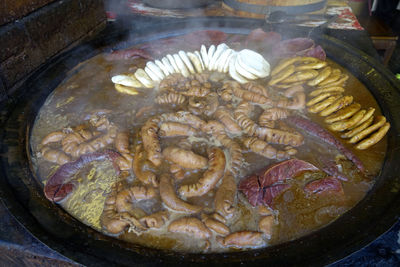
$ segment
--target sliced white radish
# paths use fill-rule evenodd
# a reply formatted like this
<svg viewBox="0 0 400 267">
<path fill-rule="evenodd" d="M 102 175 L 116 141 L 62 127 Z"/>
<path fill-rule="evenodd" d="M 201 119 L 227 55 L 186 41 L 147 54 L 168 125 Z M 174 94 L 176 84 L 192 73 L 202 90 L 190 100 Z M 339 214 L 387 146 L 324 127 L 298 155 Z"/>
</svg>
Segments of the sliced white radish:
<svg viewBox="0 0 400 267">
<path fill-rule="evenodd" d="M 187 56 L 191 61 L 197 73 L 202 73 L 203 69 L 202 68 L 201 63 L 199 59 L 195 54 L 191 52 L 186 52 Z"/>
<path fill-rule="evenodd" d="M 215 65 L 216 65 L 216 70 L 219 72 L 223 72 L 223 70 L 227 60 L 233 51 L 233 50 L 229 48 L 225 50 L 218 59 Z"/>
<path fill-rule="evenodd" d="M 140 68 L 136 70 L 135 74 L 134 74 L 138 81 L 140 81 L 145 87 L 149 88 L 153 88 L 154 86 L 154 84 L 152 80 L 143 69 Z"/>
<path fill-rule="evenodd" d="M 160 60 L 156 60 L 154 61 L 156 65 L 160 68 L 165 76 L 167 76 L 171 74 L 173 74 L 169 72 L 169 71 Z"/>
<path fill-rule="evenodd" d="M 254 51 L 247 49 L 242 49 L 238 54 L 238 60 L 241 66 L 246 67 L 246 70 L 261 78 L 267 77 L 270 73 L 270 64 L 266 61 L 262 55 Z"/>
<path fill-rule="evenodd" d="M 144 70 L 151 79 L 155 82 L 158 82 L 162 80 L 151 70 L 151 69 L 146 66 L 144 69 Z"/>
<path fill-rule="evenodd" d="M 154 62 L 150 61 L 146 63 L 146 67 L 148 67 L 159 79 L 160 80 L 161 80 L 165 78 L 165 76 L 163 72 Z"/>
<path fill-rule="evenodd" d="M 180 73 L 180 70 L 177 65 L 175 61 L 173 56 L 169 54 L 168 53 L 167 57 L 169 61 L 173 67 L 175 71 L 175 73 Z"/>
<path fill-rule="evenodd" d="M 178 52 L 179 55 L 182 60 L 189 71 L 190 73 L 194 74 L 196 73 L 193 66 L 191 62 L 184 51 L 183 52 L 182 50 Z"/>
<path fill-rule="evenodd" d="M 237 55 L 236 53 L 234 56 L 232 56 L 229 62 L 229 73 L 232 78 L 240 83 L 247 83 L 248 81 L 246 79 L 236 72 L 235 65 L 235 63 Z"/>
<path fill-rule="evenodd" d="M 118 84 L 129 87 L 133 87 L 137 88 L 142 87 L 142 84 L 136 79 L 134 75 L 125 75 L 121 74 L 123 75 L 117 75 L 112 77 L 111 79 L 114 84 Z"/>
<path fill-rule="evenodd" d="M 177 65 L 179 69 L 181 74 L 185 77 L 188 77 L 190 75 L 189 72 L 186 67 L 182 60 L 179 56 L 178 54 L 174 54 L 173 56 L 176 64 Z"/>
<path fill-rule="evenodd" d="M 241 75 L 247 79 L 254 80 L 258 78 L 257 76 L 253 74 L 246 70 L 246 68 L 239 64 L 238 59 L 239 55 L 238 55 L 235 62 L 235 70 Z"/>
<path fill-rule="evenodd" d="M 221 72 L 226 73 L 229 71 L 229 65 L 231 58 L 237 54 L 233 49 L 233 51 L 228 57 L 223 68 L 223 71 Z"/>
<path fill-rule="evenodd" d="M 203 63 L 202 57 L 199 51 L 194 51 L 194 53 L 198 58 L 201 64 L 202 70 L 205 70 L 204 61 Z"/>
<path fill-rule="evenodd" d="M 208 60 L 209 60 L 207 69 L 210 70 L 211 65 L 211 61 L 212 59 L 216 48 L 215 45 L 211 45 L 208 50 L 207 54 Z"/>
<path fill-rule="evenodd" d="M 175 70 L 168 59 L 169 58 L 163 57 L 165 58 L 161 58 L 163 59 L 161 60 L 163 64 L 166 68 L 170 74 L 176 73 L 175 72 Z"/>
<path fill-rule="evenodd" d="M 207 50 L 205 46 L 206 45 L 202 45 L 200 51 L 201 56 L 204 64 L 205 69 L 209 68 L 208 67 L 209 61 Z"/>
<path fill-rule="evenodd" d="M 229 47 L 224 43 L 222 43 L 217 46 L 212 58 L 211 60 L 210 58 L 209 69 L 210 70 L 216 70 L 217 68 L 216 63 L 221 55 L 225 50 L 229 49 Z"/>
</svg>

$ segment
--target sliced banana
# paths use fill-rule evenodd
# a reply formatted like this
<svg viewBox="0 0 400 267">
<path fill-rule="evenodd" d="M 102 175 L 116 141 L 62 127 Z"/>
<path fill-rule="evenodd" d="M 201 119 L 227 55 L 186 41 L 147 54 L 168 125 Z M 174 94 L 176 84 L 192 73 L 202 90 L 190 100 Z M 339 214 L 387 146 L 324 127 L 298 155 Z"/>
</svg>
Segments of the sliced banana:
<svg viewBox="0 0 400 267">
<path fill-rule="evenodd" d="M 225 50 L 218 59 L 216 63 L 216 68 L 218 72 L 224 72 L 224 68 L 230 55 L 233 53 L 233 50 L 229 48 Z"/>
<path fill-rule="evenodd" d="M 200 60 L 197 55 L 191 52 L 188 52 L 186 53 L 188 58 L 189 58 L 193 65 L 197 73 L 202 73 L 203 71 L 202 66 Z"/>
<path fill-rule="evenodd" d="M 146 66 L 144 69 L 144 70 L 147 74 L 153 81 L 158 82 L 162 80 L 150 69 L 150 68 Z"/>
<path fill-rule="evenodd" d="M 146 67 L 148 67 L 159 79 L 160 80 L 161 80 L 165 78 L 165 76 L 163 72 L 154 62 L 150 61 L 146 63 Z"/>
<path fill-rule="evenodd" d="M 168 69 L 168 72 L 171 74 L 175 73 L 175 70 L 168 59 L 169 58 L 164 57 L 163 59 L 162 57 L 162 62 L 166 69 Z"/>
<path fill-rule="evenodd" d="M 254 80 L 258 78 L 257 76 L 253 74 L 246 70 L 246 67 L 241 65 L 238 60 L 239 54 L 236 58 L 235 63 L 235 69 L 237 73 L 241 75 L 245 78 L 250 80 Z"/>
<path fill-rule="evenodd" d="M 134 75 L 115 75 L 117 76 L 113 76 L 111 79 L 114 84 L 119 84 L 124 86 L 131 87 L 139 88 L 143 86 L 135 77 Z"/>
<path fill-rule="evenodd" d="M 206 45 L 202 45 L 200 51 L 201 56 L 204 64 L 205 69 L 209 68 L 208 67 L 209 61 L 207 50 L 205 46 Z"/>
<path fill-rule="evenodd" d="M 232 78 L 240 83 L 247 83 L 248 81 L 238 73 L 237 72 L 235 67 L 235 63 L 237 56 L 237 54 L 236 54 L 232 56 L 229 62 L 229 73 Z"/>
<path fill-rule="evenodd" d="M 154 62 L 162 71 L 165 76 L 167 76 L 171 74 L 173 74 L 169 72 L 169 71 L 160 60 L 155 60 Z"/>
<path fill-rule="evenodd" d="M 238 60 L 241 66 L 245 67 L 246 70 L 251 73 L 261 78 L 267 77 L 270 73 L 270 64 L 266 61 L 262 55 L 254 51 L 247 49 L 242 49 L 238 54 Z"/>
<path fill-rule="evenodd" d="M 216 49 L 215 45 L 211 45 L 208 50 L 207 55 L 209 61 L 208 64 L 208 70 L 210 70 L 211 65 L 211 61 L 213 57 L 214 53 Z"/>
<path fill-rule="evenodd" d="M 181 72 L 175 61 L 173 56 L 169 54 L 167 56 L 168 59 L 175 71 L 175 73 L 181 73 Z"/>
<path fill-rule="evenodd" d="M 138 81 L 139 81 L 147 88 L 153 88 L 154 86 L 154 84 L 152 80 L 143 69 L 140 68 L 136 70 L 135 74 L 134 74 Z"/>
<path fill-rule="evenodd" d="M 205 66 L 203 61 L 202 58 L 202 57 L 199 51 L 194 51 L 194 53 L 198 58 L 201 64 L 202 70 L 205 70 Z"/>
<path fill-rule="evenodd" d="M 212 71 L 217 70 L 217 62 L 219 58 L 225 50 L 229 49 L 229 47 L 224 43 L 222 43 L 218 45 L 214 53 L 212 58 L 210 60 L 209 66 L 209 70 L 211 70 Z"/>
<path fill-rule="evenodd" d="M 192 64 L 187 55 L 184 51 L 182 51 L 182 50 L 178 52 L 179 55 L 182 60 L 191 74 L 195 74 L 196 73 Z"/>
<path fill-rule="evenodd" d="M 173 56 L 176 64 L 178 66 L 179 70 L 179 71 L 184 77 L 188 77 L 190 75 L 188 70 L 182 60 L 179 56 L 178 54 L 174 54 Z"/>
</svg>

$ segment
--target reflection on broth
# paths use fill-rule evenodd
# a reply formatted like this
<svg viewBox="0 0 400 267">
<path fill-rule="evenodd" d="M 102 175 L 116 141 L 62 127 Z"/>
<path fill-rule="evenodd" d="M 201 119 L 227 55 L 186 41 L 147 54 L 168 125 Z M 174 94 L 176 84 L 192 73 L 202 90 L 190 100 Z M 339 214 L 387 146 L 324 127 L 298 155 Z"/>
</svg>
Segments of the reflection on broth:
<svg viewBox="0 0 400 267">
<path fill-rule="evenodd" d="M 295 239 L 318 229 L 333 221 L 360 201 L 371 187 L 382 165 L 386 149 L 386 138 L 377 139 L 389 125 L 384 121 L 377 103 L 365 87 L 345 69 L 329 59 L 325 61 L 308 57 L 293 57 L 271 64 L 271 76 L 259 78 L 267 72 L 266 63 L 258 64 L 239 58 L 241 46 L 237 45 L 234 50 L 226 46 L 203 47 L 200 52 L 184 53 L 186 46 L 174 47 L 175 55 L 150 63 L 144 58 L 109 60 L 109 55 L 101 54 L 77 66 L 66 80 L 50 95 L 37 116 L 30 140 L 33 164 L 45 187 L 46 197 L 60 204 L 66 211 L 92 228 L 126 241 L 149 247 L 179 251 L 200 252 L 217 252 L 264 247 Z M 287 118 L 302 118 L 314 122 L 323 130 L 300 127 Z M 261 60 L 254 51 L 248 50 L 246 57 Z M 351 138 L 358 134 L 359 140 L 352 145 Z M 355 161 L 358 157 L 365 170 Z M 258 79 L 247 82 L 253 75 Z M 257 72 L 258 65 L 264 66 Z"/>
</svg>

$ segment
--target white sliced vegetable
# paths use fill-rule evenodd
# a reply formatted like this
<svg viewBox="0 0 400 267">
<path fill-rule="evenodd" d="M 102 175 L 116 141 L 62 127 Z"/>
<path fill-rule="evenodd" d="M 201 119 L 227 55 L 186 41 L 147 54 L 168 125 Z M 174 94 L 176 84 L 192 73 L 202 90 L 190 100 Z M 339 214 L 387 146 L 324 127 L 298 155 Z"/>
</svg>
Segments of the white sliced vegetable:
<svg viewBox="0 0 400 267">
<path fill-rule="evenodd" d="M 178 54 L 174 54 L 173 56 L 176 64 L 177 65 L 179 69 L 181 74 L 185 77 L 188 77 L 190 75 L 189 72 L 186 67 L 182 60 L 179 56 Z"/>
<path fill-rule="evenodd" d="M 123 75 L 117 75 L 112 77 L 111 79 L 114 84 L 119 84 L 124 86 L 133 87 L 137 88 L 142 87 L 142 84 L 136 79 L 134 75 L 130 76 L 131 75 L 125 75 L 121 74 Z"/>
<path fill-rule="evenodd" d="M 175 71 L 173 67 L 168 59 L 169 58 L 164 57 L 163 59 L 162 57 L 162 61 L 163 65 L 167 68 L 165 69 L 168 69 L 168 72 L 171 74 L 175 73 Z"/>
<path fill-rule="evenodd" d="M 175 71 L 175 73 L 181 73 L 181 72 L 176 63 L 173 56 L 169 54 L 168 53 L 167 57 Z"/>
<path fill-rule="evenodd" d="M 136 70 L 135 74 L 134 74 L 138 81 L 140 81 L 145 87 L 149 88 L 153 88 L 154 86 L 154 84 L 152 80 L 143 69 L 140 68 Z"/>
<path fill-rule="evenodd" d="M 244 49 L 238 53 L 238 60 L 241 66 L 246 67 L 246 70 L 261 78 L 267 77 L 270 73 L 270 64 L 266 61 L 262 55 L 254 51 L 248 49 Z"/>
<path fill-rule="evenodd" d="M 237 54 L 233 49 L 233 51 L 228 57 L 223 68 L 223 71 L 221 72 L 226 73 L 229 71 L 229 65 L 230 61 L 233 56 L 237 55 Z"/>
<path fill-rule="evenodd" d="M 151 80 L 157 82 L 161 81 L 161 80 L 151 69 L 146 66 L 144 69 L 144 70 L 148 76 L 149 76 Z"/>
<path fill-rule="evenodd" d="M 229 73 L 232 78 L 240 83 L 247 83 L 248 81 L 246 79 L 236 72 L 235 65 L 235 63 L 237 55 L 236 53 L 234 56 L 232 56 L 229 62 Z"/>
<path fill-rule="evenodd" d="M 168 71 L 168 70 L 160 60 L 156 60 L 154 61 L 156 65 L 160 68 L 165 76 L 167 76 L 171 74 L 173 74 Z"/>
<path fill-rule="evenodd" d="M 196 73 L 192 64 L 185 52 L 181 50 L 181 51 L 178 52 L 179 55 L 182 60 L 189 71 L 190 73 L 194 74 Z"/>
<path fill-rule="evenodd" d="M 223 72 L 224 67 L 228 58 L 229 58 L 230 54 L 233 53 L 233 50 L 229 48 L 225 50 L 218 59 L 215 65 L 216 66 L 216 70 L 220 72 Z"/>
<path fill-rule="evenodd" d="M 238 60 L 239 56 L 240 55 L 238 55 L 235 62 L 235 68 L 238 73 L 244 77 L 251 80 L 254 80 L 258 78 L 257 76 L 253 74 L 246 70 L 246 68 L 239 64 Z"/>
<path fill-rule="evenodd" d="M 229 47 L 224 43 L 222 43 L 217 46 L 212 58 L 211 60 L 210 58 L 209 69 L 210 70 L 216 70 L 217 68 L 216 64 L 218 60 L 221 55 L 225 50 L 229 49 Z"/>
<path fill-rule="evenodd" d="M 188 52 L 187 51 L 187 56 L 191 61 L 197 73 L 202 73 L 203 69 L 202 68 L 201 63 L 199 59 L 194 53 Z"/>
<path fill-rule="evenodd" d="M 205 70 L 205 66 L 203 61 L 202 58 L 202 57 L 199 51 L 194 51 L 194 53 L 198 58 L 201 64 L 202 70 Z"/>
<path fill-rule="evenodd" d="M 164 76 L 163 72 L 154 62 L 150 61 L 146 63 L 146 67 L 148 67 L 159 79 L 160 80 L 164 79 L 165 78 L 165 74 Z"/>
<path fill-rule="evenodd" d="M 209 60 L 207 69 L 210 70 L 211 65 L 211 61 L 212 59 L 216 48 L 215 45 L 211 45 L 208 50 L 207 54 L 208 60 L 208 62 Z"/>
<path fill-rule="evenodd" d="M 200 51 L 201 55 L 204 65 L 205 69 L 209 68 L 208 67 L 209 61 L 207 50 L 205 46 L 206 45 L 202 45 Z"/>
</svg>

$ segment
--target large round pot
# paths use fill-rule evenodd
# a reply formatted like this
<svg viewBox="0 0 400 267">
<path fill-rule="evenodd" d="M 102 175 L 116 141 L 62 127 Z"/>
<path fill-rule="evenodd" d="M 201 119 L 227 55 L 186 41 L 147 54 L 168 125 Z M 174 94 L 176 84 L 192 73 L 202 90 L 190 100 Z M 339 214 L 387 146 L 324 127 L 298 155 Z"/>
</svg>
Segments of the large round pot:
<svg viewBox="0 0 400 267">
<path fill-rule="evenodd" d="M 24 227 L 45 244 L 69 258 L 86 265 L 105 265 L 110 263 L 127 265 L 140 264 L 185 264 L 189 263 L 238 264 L 311 265 L 325 264 L 340 259 L 361 248 L 378 237 L 392 226 L 400 213 L 400 166 L 398 162 L 400 155 L 400 126 L 399 85 L 389 71 L 379 63 L 360 51 L 328 36 L 315 37 L 317 43 L 325 49 L 328 57 L 345 67 L 364 83 L 375 97 L 384 114 L 392 126 L 388 136 L 388 148 L 384 164 L 373 188 L 361 202 L 330 225 L 299 239 L 282 244 L 261 249 L 232 253 L 210 254 L 199 254 L 181 253 L 151 249 L 124 242 L 102 234 L 84 225 L 72 217 L 57 205 L 50 203 L 44 196 L 41 184 L 32 170 L 28 141 L 36 114 L 48 95 L 67 77 L 73 74 L 68 72 L 77 64 L 111 47 L 124 48 L 140 42 L 150 41 L 169 36 L 182 34 L 197 29 L 213 28 L 232 33 L 247 33 L 258 25 L 259 21 L 235 19 L 202 20 L 202 27 L 184 29 L 185 24 L 181 21 L 158 27 L 144 28 L 132 39 L 127 38 L 123 31 L 110 28 L 96 39 L 75 48 L 57 57 L 29 78 L 21 88 L 22 94 L 3 111 L 3 123 L 0 136 L 1 156 L 0 188 L 1 198 L 9 210 Z"/>
</svg>

